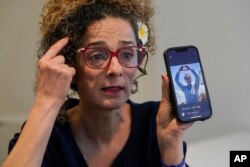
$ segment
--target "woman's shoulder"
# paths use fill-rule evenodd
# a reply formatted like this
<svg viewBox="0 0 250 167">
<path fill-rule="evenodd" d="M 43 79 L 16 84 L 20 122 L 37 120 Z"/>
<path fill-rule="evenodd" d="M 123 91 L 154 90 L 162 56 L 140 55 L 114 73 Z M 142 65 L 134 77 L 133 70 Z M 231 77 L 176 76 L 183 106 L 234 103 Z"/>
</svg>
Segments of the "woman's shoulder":
<svg viewBox="0 0 250 167">
<path fill-rule="evenodd" d="M 144 122 L 147 124 L 149 124 L 150 121 L 153 125 L 155 123 L 155 119 L 159 108 L 160 102 L 158 101 L 149 101 L 141 103 L 137 103 L 130 100 L 127 102 L 130 104 L 131 108 L 132 120 L 133 118 L 134 122 Z"/>
<path fill-rule="evenodd" d="M 158 111 L 158 110 L 160 103 L 159 101 L 148 101 L 141 103 L 137 103 L 131 100 L 128 100 L 128 102 L 130 105 L 132 109 L 133 110 L 138 111 L 142 111 L 146 112 L 146 111 L 150 112 L 154 112 Z"/>
</svg>

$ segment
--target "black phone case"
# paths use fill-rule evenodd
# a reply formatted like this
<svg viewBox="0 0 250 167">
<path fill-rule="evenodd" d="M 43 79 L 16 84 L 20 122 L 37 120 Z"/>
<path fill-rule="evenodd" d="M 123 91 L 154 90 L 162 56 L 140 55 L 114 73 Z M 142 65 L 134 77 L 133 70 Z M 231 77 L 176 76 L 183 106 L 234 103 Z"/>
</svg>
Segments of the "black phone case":
<svg viewBox="0 0 250 167">
<path fill-rule="evenodd" d="M 211 103 L 206 82 L 205 77 L 203 70 L 202 64 L 200 58 L 198 49 L 195 46 L 191 45 L 186 45 L 188 46 L 183 46 L 173 47 L 166 49 L 163 54 L 165 64 L 168 76 L 170 80 L 170 99 L 173 106 L 174 112 L 179 121 L 185 123 L 197 121 L 203 121 L 210 118 L 212 115 L 212 110 Z M 209 102 L 211 112 L 209 116 L 207 117 L 201 117 L 196 119 L 184 120 L 181 117 L 179 112 L 178 111 L 178 107 L 177 100 L 175 94 L 175 92 L 173 84 L 173 80 L 170 69 L 170 65 L 167 56 L 168 56 L 168 52 L 172 50 L 177 50 L 180 52 L 184 51 L 188 48 L 195 48 L 198 54 L 200 66 L 201 66 L 201 71 L 203 76 L 203 80 L 205 84 L 206 88 L 207 97 Z"/>
</svg>

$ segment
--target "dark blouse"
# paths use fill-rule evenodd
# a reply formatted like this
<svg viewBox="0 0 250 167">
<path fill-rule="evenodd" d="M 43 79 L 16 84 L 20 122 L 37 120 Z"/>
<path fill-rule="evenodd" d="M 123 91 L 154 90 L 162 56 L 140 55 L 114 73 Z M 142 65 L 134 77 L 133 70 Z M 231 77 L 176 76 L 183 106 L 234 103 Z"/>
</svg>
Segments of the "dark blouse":
<svg viewBox="0 0 250 167">
<path fill-rule="evenodd" d="M 162 167 L 160 154 L 157 141 L 156 132 L 156 116 L 159 106 L 159 102 L 147 102 L 142 104 L 138 104 L 128 101 L 131 106 L 132 112 L 132 122 L 131 131 L 127 142 L 122 150 L 118 155 L 114 161 L 111 167 Z M 49 140 L 42 164 L 42 167 L 86 167 L 88 166 L 76 143 L 70 128 L 69 122 L 64 119 L 57 119 L 54 125 L 52 133 Z M 20 134 L 18 132 L 10 142 L 9 147 L 9 152 L 11 151 L 15 144 Z M 69 104 L 69 108 L 74 106 L 78 104 L 78 101 L 72 100 Z M 184 142 L 184 152 L 186 152 L 186 146 Z"/>
</svg>

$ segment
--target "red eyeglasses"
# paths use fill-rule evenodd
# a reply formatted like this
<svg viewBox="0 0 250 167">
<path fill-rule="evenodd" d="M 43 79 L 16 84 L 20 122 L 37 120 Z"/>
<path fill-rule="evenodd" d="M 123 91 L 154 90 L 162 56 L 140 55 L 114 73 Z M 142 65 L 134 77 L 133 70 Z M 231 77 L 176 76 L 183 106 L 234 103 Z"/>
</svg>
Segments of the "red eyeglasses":
<svg viewBox="0 0 250 167">
<path fill-rule="evenodd" d="M 145 56 L 145 47 L 143 46 L 128 46 L 130 47 L 125 47 L 121 48 L 115 52 L 109 50 L 104 48 L 81 48 L 76 51 L 81 54 L 81 56 L 84 60 L 85 64 L 89 67 L 93 69 L 102 69 L 106 67 L 110 64 L 112 57 L 117 57 L 118 60 L 121 65 L 127 68 L 132 68 L 139 67 L 143 61 L 143 60 Z"/>
</svg>

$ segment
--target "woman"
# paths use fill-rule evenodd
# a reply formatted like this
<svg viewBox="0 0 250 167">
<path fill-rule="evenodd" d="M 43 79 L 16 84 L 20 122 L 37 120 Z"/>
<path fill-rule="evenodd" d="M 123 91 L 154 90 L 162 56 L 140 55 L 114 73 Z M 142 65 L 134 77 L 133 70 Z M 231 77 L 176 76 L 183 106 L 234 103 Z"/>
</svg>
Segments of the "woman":
<svg viewBox="0 0 250 167">
<path fill-rule="evenodd" d="M 36 99 L 26 122 L 22 129 L 21 133 L 16 135 L 10 142 L 10 153 L 2 166 L 33 166 L 86 166 L 97 167 L 120 166 L 185 166 L 185 143 L 183 146 L 183 137 L 185 130 L 191 125 L 178 122 L 172 111 L 169 98 L 168 77 L 163 74 L 162 98 L 161 102 L 148 102 L 141 104 L 136 104 L 129 100 L 129 96 L 136 86 L 136 80 L 141 72 L 145 73 L 144 65 L 146 60 L 145 56 L 147 52 L 152 53 L 154 46 L 151 28 L 143 30 L 142 34 L 148 32 L 148 39 L 143 39 L 138 33 L 139 29 L 138 25 L 142 23 L 149 27 L 153 9 L 148 1 L 135 0 L 131 1 L 119 0 L 109 1 L 101 0 L 91 1 L 77 0 L 73 1 L 67 0 L 50 0 L 44 5 L 41 26 L 42 37 L 39 55 L 36 90 Z M 67 95 L 70 88 L 79 94 L 79 100 L 69 98 Z"/>
</svg>

